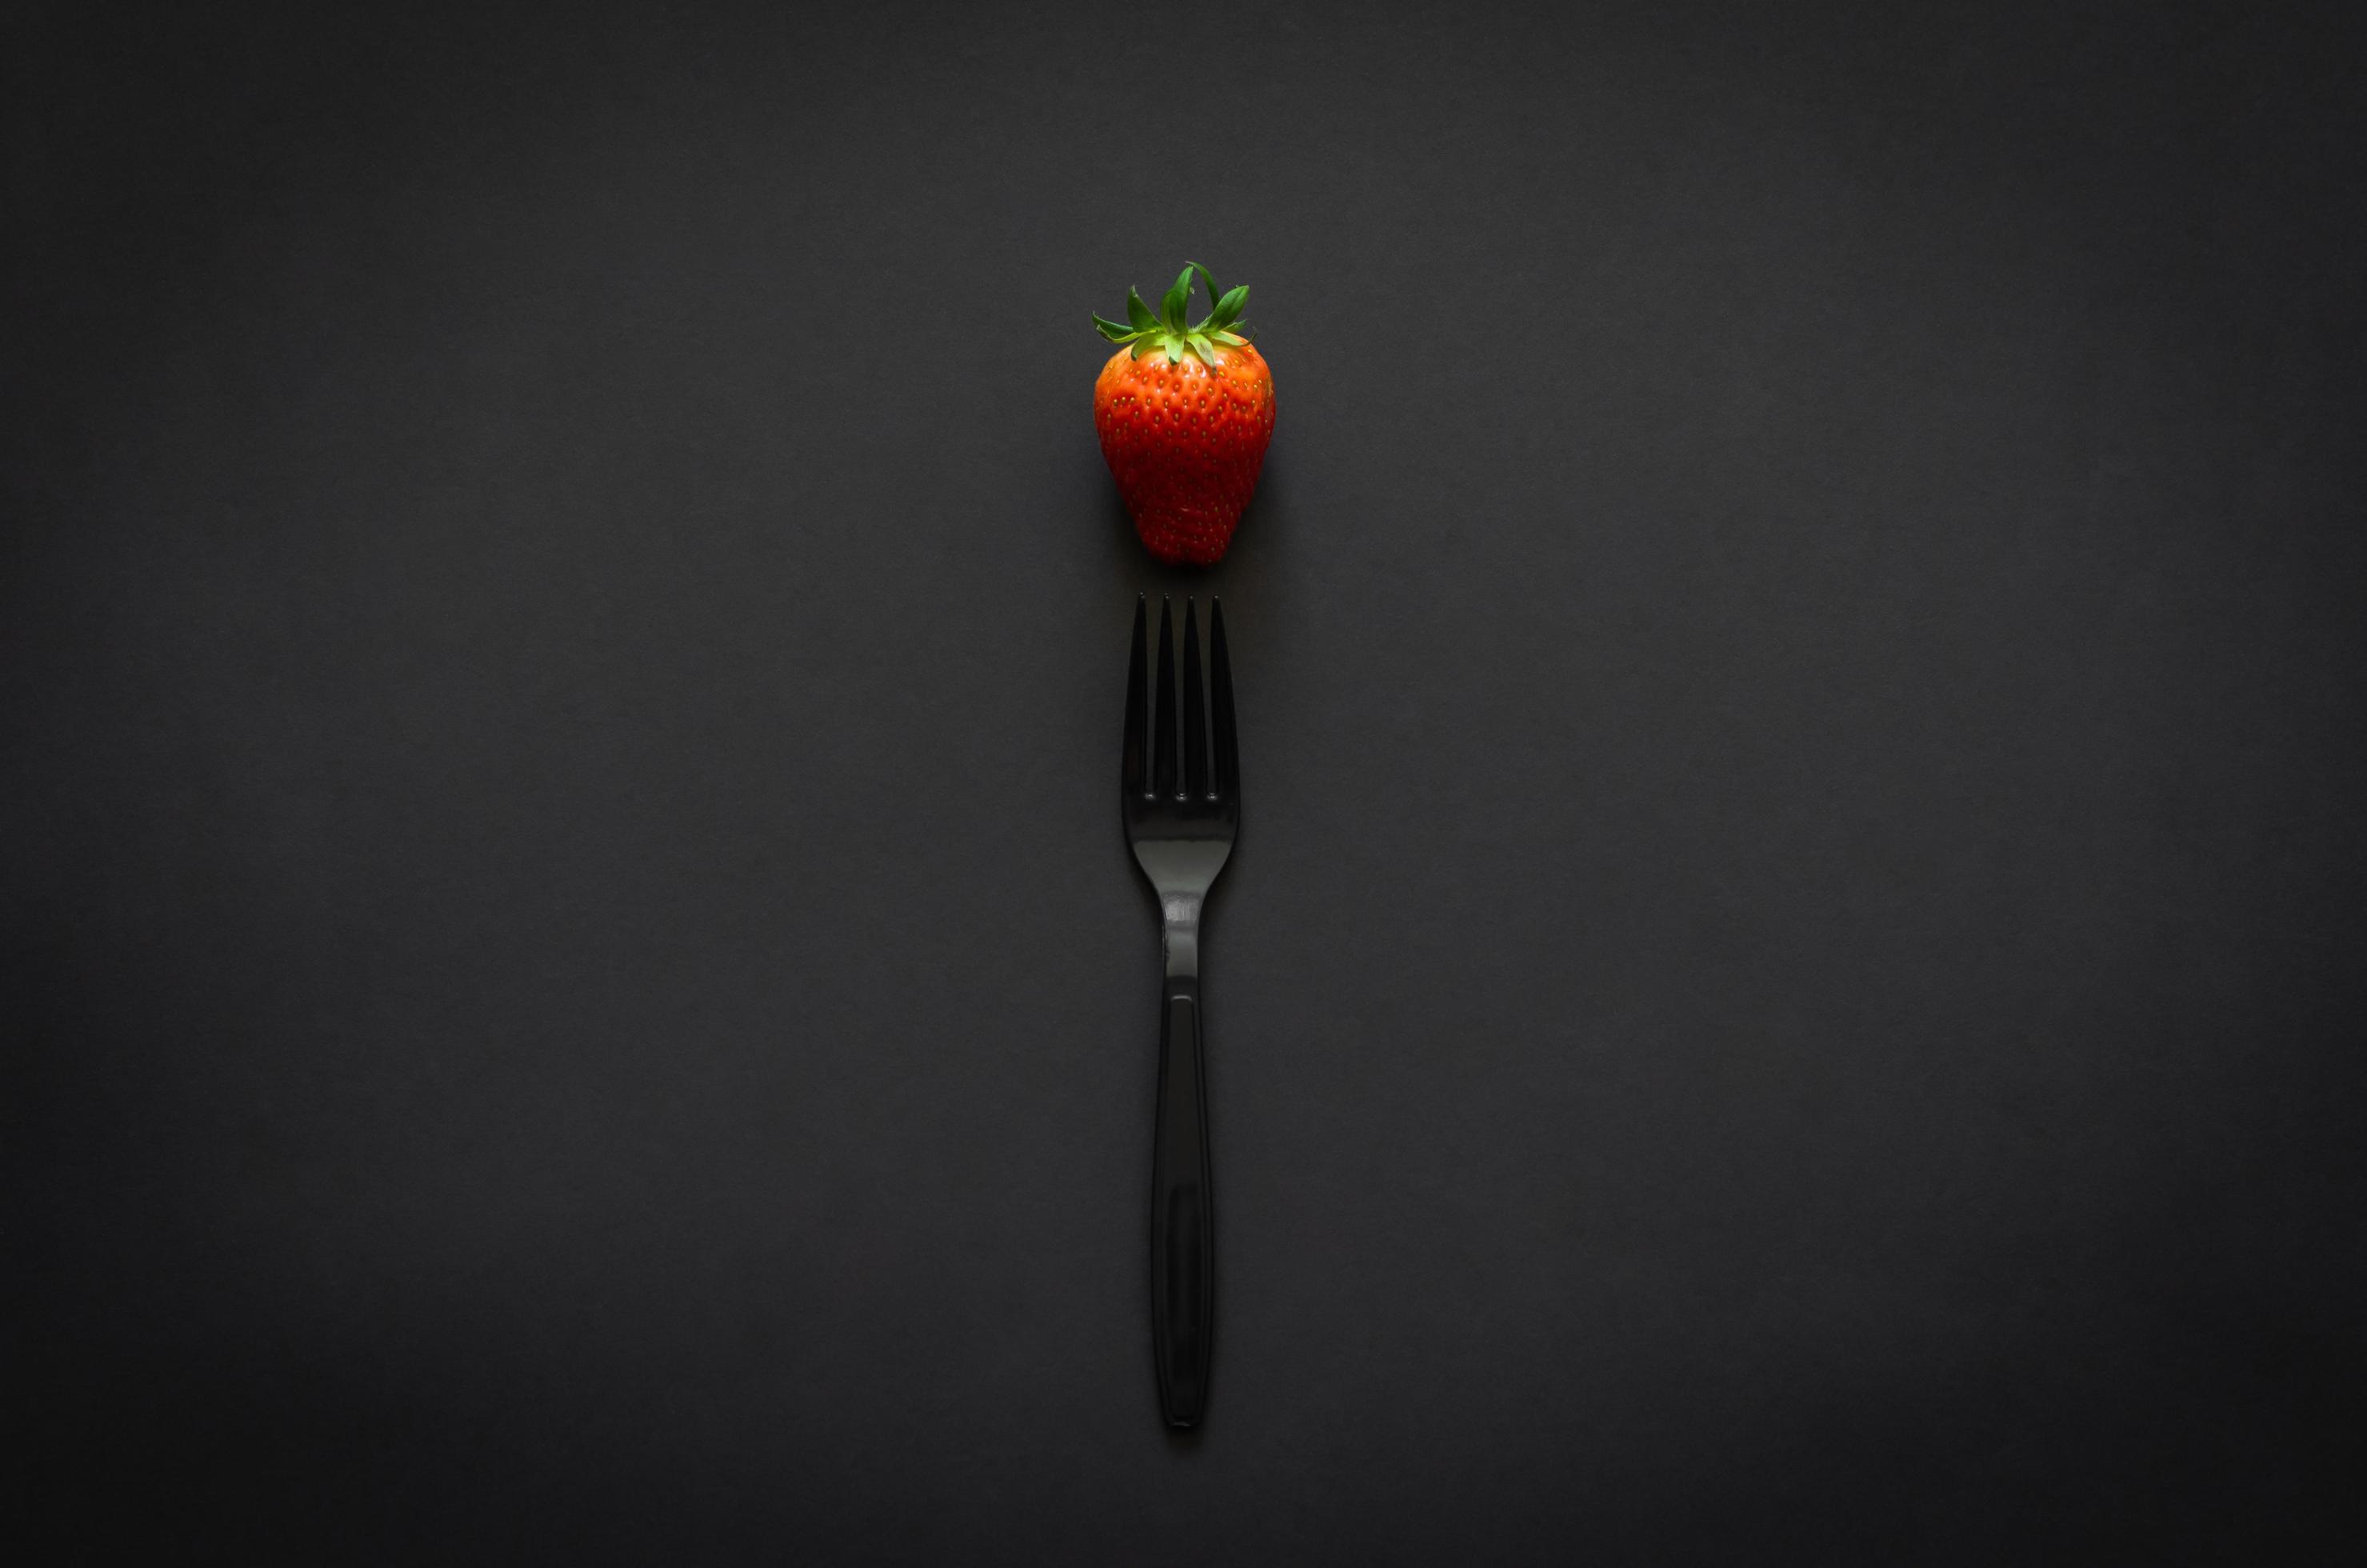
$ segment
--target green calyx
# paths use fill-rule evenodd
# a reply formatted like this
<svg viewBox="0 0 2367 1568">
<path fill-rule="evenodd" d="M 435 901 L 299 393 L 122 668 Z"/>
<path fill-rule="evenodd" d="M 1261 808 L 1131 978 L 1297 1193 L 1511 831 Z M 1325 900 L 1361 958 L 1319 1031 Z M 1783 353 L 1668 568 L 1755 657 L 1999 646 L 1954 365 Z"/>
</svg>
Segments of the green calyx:
<svg viewBox="0 0 2367 1568">
<path fill-rule="evenodd" d="M 1188 262 L 1173 286 L 1168 290 L 1156 315 L 1130 286 L 1127 297 L 1128 325 L 1093 316 L 1096 328 L 1109 342 L 1131 346 L 1132 358 L 1138 358 L 1150 352 L 1163 352 L 1170 364 L 1180 364 L 1187 352 L 1214 368 L 1217 346 L 1242 347 L 1251 339 L 1247 330 L 1238 324 L 1249 291 L 1245 285 L 1222 293 L 1206 267 Z M 1185 324 L 1195 277 L 1204 282 L 1212 309 L 1198 324 Z"/>
</svg>

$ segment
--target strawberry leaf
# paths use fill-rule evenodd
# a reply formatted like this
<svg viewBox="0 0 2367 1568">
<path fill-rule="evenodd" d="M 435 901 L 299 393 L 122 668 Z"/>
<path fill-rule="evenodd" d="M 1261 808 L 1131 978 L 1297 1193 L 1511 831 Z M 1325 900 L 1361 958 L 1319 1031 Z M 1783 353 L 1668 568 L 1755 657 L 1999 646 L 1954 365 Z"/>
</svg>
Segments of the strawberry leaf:
<svg viewBox="0 0 2367 1568">
<path fill-rule="evenodd" d="M 1251 335 L 1238 324 L 1249 292 L 1245 286 L 1223 292 L 1206 267 L 1188 261 L 1154 312 L 1134 287 L 1127 290 L 1127 326 L 1093 314 L 1092 318 L 1099 334 L 1110 342 L 1129 347 L 1136 359 L 1154 350 L 1163 352 L 1171 364 L 1180 365 L 1185 353 L 1197 355 L 1213 367 L 1216 346 L 1240 347 L 1251 341 Z M 1196 324 L 1189 323 L 1187 315 L 1195 284 L 1206 286 L 1210 308 L 1206 316 Z"/>
<path fill-rule="evenodd" d="M 1187 269 L 1196 273 L 1206 288 L 1206 295 L 1212 309 L 1219 302 L 1222 292 L 1212 275 L 1206 267 L 1195 262 L 1186 263 Z M 1203 327 L 1208 324 L 1204 321 Z"/>
</svg>

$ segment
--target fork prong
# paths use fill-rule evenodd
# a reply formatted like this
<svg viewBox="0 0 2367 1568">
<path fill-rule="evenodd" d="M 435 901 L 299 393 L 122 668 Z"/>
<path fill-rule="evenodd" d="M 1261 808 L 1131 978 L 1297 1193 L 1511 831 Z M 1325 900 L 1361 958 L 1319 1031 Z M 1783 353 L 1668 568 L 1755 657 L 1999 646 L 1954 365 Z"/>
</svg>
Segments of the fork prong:
<svg viewBox="0 0 2367 1568">
<path fill-rule="evenodd" d="M 1198 801 L 1207 795 L 1207 726 L 1197 623 L 1196 599 L 1187 597 L 1183 641 L 1183 733 L 1184 787 L 1186 797 Z"/>
<path fill-rule="evenodd" d="M 1172 797 L 1176 784 L 1176 695 L 1172 655 L 1172 599 L 1163 596 L 1156 656 L 1155 728 L 1153 740 L 1152 790 L 1158 797 Z"/>
<path fill-rule="evenodd" d="M 1122 792 L 1131 798 L 1144 792 L 1148 717 L 1146 710 L 1145 655 L 1147 600 L 1139 594 L 1130 636 L 1124 738 L 1122 749 Z"/>
<path fill-rule="evenodd" d="M 1214 794 L 1220 801 L 1237 804 L 1240 787 L 1232 683 L 1220 601 L 1213 597 L 1209 619 L 1210 678 L 1213 719 Z"/>
</svg>

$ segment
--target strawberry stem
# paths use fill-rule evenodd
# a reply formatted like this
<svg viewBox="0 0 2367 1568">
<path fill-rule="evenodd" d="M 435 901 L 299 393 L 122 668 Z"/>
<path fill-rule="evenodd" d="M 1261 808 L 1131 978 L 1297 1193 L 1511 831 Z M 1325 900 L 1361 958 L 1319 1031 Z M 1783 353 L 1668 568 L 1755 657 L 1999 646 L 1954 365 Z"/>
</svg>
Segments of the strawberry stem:
<svg viewBox="0 0 2367 1568">
<path fill-rule="evenodd" d="M 1223 293 L 1205 267 L 1189 262 L 1164 296 L 1155 314 L 1133 287 L 1128 288 L 1127 308 L 1129 324 L 1123 325 L 1093 314 L 1094 326 L 1108 342 L 1130 347 L 1136 359 L 1153 350 L 1163 352 L 1171 364 L 1180 364 L 1186 352 L 1215 367 L 1217 345 L 1241 347 L 1251 339 L 1247 329 L 1238 324 L 1249 293 L 1246 285 Z M 1208 314 L 1196 324 L 1187 324 L 1187 313 L 1195 279 L 1204 284 L 1211 307 Z"/>
</svg>

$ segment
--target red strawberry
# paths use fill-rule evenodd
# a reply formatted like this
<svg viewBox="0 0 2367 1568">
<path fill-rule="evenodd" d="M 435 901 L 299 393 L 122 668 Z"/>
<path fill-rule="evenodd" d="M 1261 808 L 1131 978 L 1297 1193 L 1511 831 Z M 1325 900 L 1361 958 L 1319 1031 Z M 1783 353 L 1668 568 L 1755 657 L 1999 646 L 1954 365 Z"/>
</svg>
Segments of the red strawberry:
<svg viewBox="0 0 2367 1568">
<path fill-rule="evenodd" d="M 1166 295 L 1156 317 L 1132 288 L 1128 292 L 1129 326 L 1093 317 L 1104 338 L 1127 347 L 1109 359 L 1094 385 L 1094 416 L 1102 449 L 1145 546 L 1162 562 L 1212 564 L 1222 557 L 1253 491 L 1274 423 L 1271 370 L 1237 324 L 1249 290 L 1244 287 L 1221 294 L 1205 268 L 1190 263 Z M 1206 282 L 1212 312 L 1196 325 L 1184 324 L 1195 274 Z"/>
</svg>

